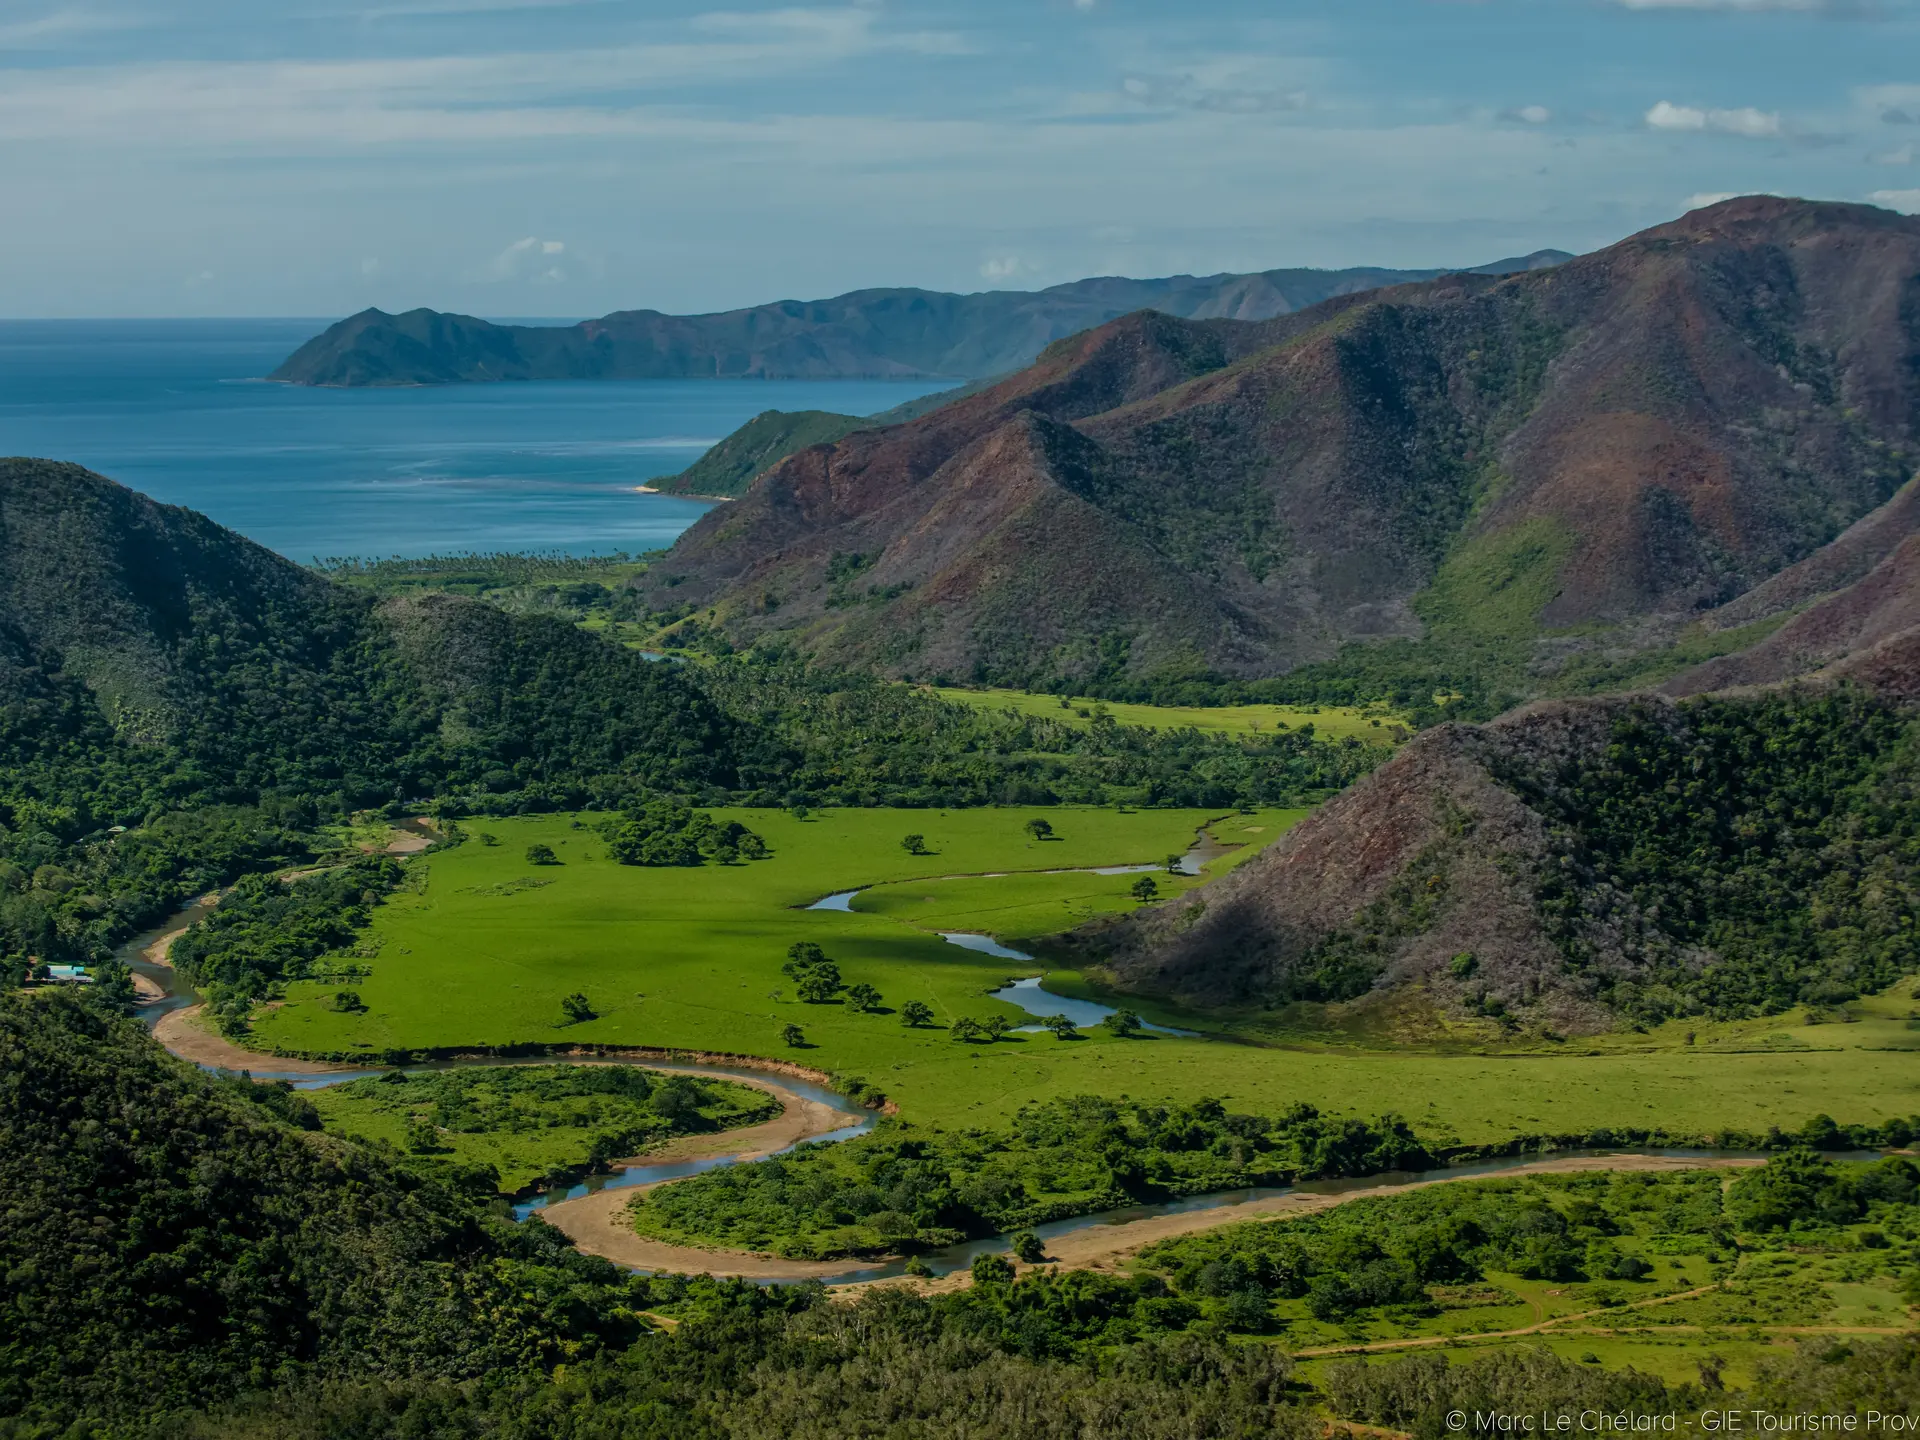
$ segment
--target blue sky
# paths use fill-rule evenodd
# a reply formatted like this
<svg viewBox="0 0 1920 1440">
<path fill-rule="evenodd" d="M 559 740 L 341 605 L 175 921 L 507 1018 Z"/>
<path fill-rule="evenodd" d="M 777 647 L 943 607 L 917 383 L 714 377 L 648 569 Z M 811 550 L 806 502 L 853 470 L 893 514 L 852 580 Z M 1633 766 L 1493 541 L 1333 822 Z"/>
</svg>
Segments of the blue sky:
<svg viewBox="0 0 1920 1440">
<path fill-rule="evenodd" d="M 811 6 L 581 0 L 0 0 L 0 316 L 327 314 L 425 304 L 489 315 L 587 315 L 630 306 L 689 312 L 894 283 L 945 289 L 1032 288 L 1095 273 L 1154 275 L 1289 266 L 1466 264 L 1547 246 L 1590 250 L 1719 193 L 1770 191 L 1920 208 L 1920 0 L 931 0 Z"/>
</svg>

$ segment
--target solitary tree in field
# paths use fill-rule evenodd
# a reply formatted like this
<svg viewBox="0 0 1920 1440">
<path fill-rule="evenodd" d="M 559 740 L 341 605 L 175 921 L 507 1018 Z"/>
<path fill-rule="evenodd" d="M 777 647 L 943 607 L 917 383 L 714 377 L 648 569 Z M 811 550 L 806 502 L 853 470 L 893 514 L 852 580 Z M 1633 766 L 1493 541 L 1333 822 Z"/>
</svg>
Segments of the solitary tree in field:
<svg viewBox="0 0 1920 1440">
<path fill-rule="evenodd" d="M 1167 855 L 1165 867 L 1168 874 L 1179 874 L 1183 872 L 1183 866 L 1184 856 L 1177 853 Z"/>
<path fill-rule="evenodd" d="M 341 990 L 334 994 L 332 1004 L 334 1010 L 341 1013 L 357 1013 L 366 1009 L 358 992 L 350 990 Z"/>
<path fill-rule="evenodd" d="M 1142 875 L 1133 885 L 1130 892 L 1135 900 L 1143 904 L 1151 902 L 1158 897 L 1159 889 L 1157 881 L 1150 875 Z"/>
<path fill-rule="evenodd" d="M 1053 836 L 1053 828 L 1048 820 L 1036 817 L 1026 822 L 1025 828 L 1035 841 L 1045 841 Z"/>
<path fill-rule="evenodd" d="M 788 1023 L 782 1027 L 781 1036 L 784 1044 L 791 1048 L 799 1048 L 805 1044 L 804 1032 L 798 1024 Z"/>
<path fill-rule="evenodd" d="M 1048 1017 L 1042 1022 L 1059 1040 L 1066 1041 L 1080 1038 L 1076 1024 L 1065 1014 Z"/>
<path fill-rule="evenodd" d="M 918 856 L 923 856 L 930 853 L 924 835 L 914 833 L 904 836 L 900 844 L 904 850 L 911 855 Z"/>
<path fill-rule="evenodd" d="M 1013 1029 L 1013 1022 L 1004 1016 L 995 1015 L 982 1022 L 981 1028 L 989 1042 L 997 1042 Z"/>
<path fill-rule="evenodd" d="M 1117 1037 L 1125 1038 L 1135 1036 L 1143 1029 L 1143 1022 L 1137 1014 L 1129 1010 L 1121 1009 L 1103 1019 L 1102 1024 L 1109 1032 Z"/>
<path fill-rule="evenodd" d="M 910 1027 L 922 1027 L 931 1023 L 934 1018 L 933 1010 L 926 1003 L 916 1000 L 910 1000 L 903 1004 L 900 1011 L 902 1023 Z"/>
<path fill-rule="evenodd" d="M 870 1012 L 879 1006 L 882 998 L 879 992 L 873 986 L 863 983 L 850 986 L 846 993 L 846 1003 L 857 1011 Z"/>
<path fill-rule="evenodd" d="M 498 838 L 494 835 L 488 832 L 478 832 L 477 837 L 482 845 L 488 847 L 493 847 L 499 844 Z"/>
<path fill-rule="evenodd" d="M 563 1011 L 569 1023 L 582 1023 L 597 1018 L 596 1013 L 584 993 L 576 992 L 564 997 L 561 1003 Z"/>
<path fill-rule="evenodd" d="M 980 1022 L 970 1017 L 961 1016 L 953 1020 L 949 1027 L 949 1038 L 957 1041 L 972 1042 L 980 1039 L 986 1034 Z"/>
<path fill-rule="evenodd" d="M 525 857 L 529 864 L 547 866 L 561 863 L 554 850 L 545 843 L 536 842 L 527 847 Z"/>
<path fill-rule="evenodd" d="M 1017 1259 L 1026 1264 L 1036 1264 L 1046 1260 L 1045 1245 L 1034 1232 L 1028 1230 L 1017 1233 L 1012 1240 L 1012 1248 Z"/>
</svg>

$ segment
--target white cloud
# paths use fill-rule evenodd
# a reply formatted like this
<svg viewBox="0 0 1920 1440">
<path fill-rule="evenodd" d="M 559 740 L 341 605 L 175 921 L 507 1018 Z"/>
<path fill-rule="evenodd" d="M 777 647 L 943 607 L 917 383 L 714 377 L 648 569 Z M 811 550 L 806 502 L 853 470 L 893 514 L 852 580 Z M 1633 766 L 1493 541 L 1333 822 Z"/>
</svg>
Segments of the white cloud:
<svg viewBox="0 0 1920 1440">
<path fill-rule="evenodd" d="M 1839 8 L 1830 0 L 1613 0 L 1619 7 L 1632 10 L 1654 10 L 1667 9 L 1734 12 L 1823 12 Z"/>
<path fill-rule="evenodd" d="M 79 8 L 62 8 L 33 19 L 0 24 L 0 51 L 48 48 L 76 36 L 135 28 L 147 22 L 136 17 L 106 14 Z"/>
<path fill-rule="evenodd" d="M 1764 112 L 1752 107 L 1729 109 L 1707 109 L 1678 105 L 1662 100 L 1645 112 L 1644 122 L 1651 129 L 1672 131 L 1711 132 L 1756 139 L 1777 138 L 1783 133 L 1780 118 L 1776 113 Z"/>
<path fill-rule="evenodd" d="M 982 278 L 995 283 L 1006 281 L 1030 272 L 1034 268 L 1017 256 L 1008 255 L 988 258 L 978 268 Z"/>
<path fill-rule="evenodd" d="M 1682 208 L 1687 211 L 1708 207 L 1739 197 L 1747 192 L 1733 191 L 1731 192 L 1701 192 L 1688 196 Z"/>
<path fill-rule="evenodd" d="M 1187 110 L 1241 114 L 1298 112 L 1308 108 L 1308 94 L 1290 81 L 1285 66 L 1235 59 L 1187 66 L 1166 74 L 1130 74 L 1120 86 L 1124 99 L 1133 106 L 1159 110 Z"/>
<path fill-rule="evenodd" d="M 488 283 L 501 283 L 511 281 L 530 281 L 534 283 L 556 283 L 566 278 L 564 269 L 552 258 L 563 254 L 566 247 L 563 241 L 528 236 L 509 244 L 480 270 L 476 278 Z"/>
<path fill-rule="evenodd" d="M 337 60 L 169 61 L 0 69 L 0 140 L 116 140 L 133 145 L 208 144 L 222 150 L 255 149 L 296 140 L 339 146 L 655 134 L 660 115 L 646 110 L 715 81 L 789 80 L 806 71 L 891 53 L 954 53 L 965 47 L 955 37 L 933 32 L 885 32 L 876 10 L 855 6 L 844 10 L 784 10 L 751 15 L 718 12 L 693 21 L 687 39 L 602 48 Z M 719 130 L 737 123 L 723 119 L 700 122 Z"/>
<path fill-rule="evenodd" d="M 1547 107 L 1536 104 L 1530 104 L 1502 112 L 1500 118 L 1532 125 L 1540 125 L 1548 123 L 1553 117 L 1553 112 Z"/>
<path fill-rule="evenodd" d="M 1871 192 L 1868 198 L 1872 203 L 1907 213 L 1920 213 L 1920 189 L 1890 189 Z"/>
<path fill-rule="evenodd" d="M 1910 144 L 1891 151 L 1878 153 L 1870 157 L 1871 163 L 1901 166 L 1913 163 L 1916 154 L 1915 147 Z"/>
</svg>

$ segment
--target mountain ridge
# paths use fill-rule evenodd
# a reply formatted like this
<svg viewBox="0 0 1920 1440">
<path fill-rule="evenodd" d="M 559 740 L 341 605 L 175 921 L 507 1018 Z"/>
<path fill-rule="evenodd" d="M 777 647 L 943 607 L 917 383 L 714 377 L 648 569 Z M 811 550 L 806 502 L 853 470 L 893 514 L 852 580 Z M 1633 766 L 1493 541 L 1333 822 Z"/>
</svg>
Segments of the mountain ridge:
<svg viewBox="0 0 1920 1440">
<path fill-rule="evenodd" d="M 1360 267 L 1334 271 L 1300 269 L 1145 280 L 1098 276 L 1037 291 L 938 292 L 909 288 L 871 288 L 812 302 L 787 300 L 731 311 L 679 317 L 652 310 L 621 311 L 566 327 L 496 324 L 470 316 L 422 309 L 392 314 L 372 308 L 343 319 L 300 347 L 267 378 L 286 383 L 340 387 L 583 378 L 923 378 L 974 379 L 1022 368 L 1050 342 L 1136 310 L 1153 308 L 1193 318 L 1263 319 L 1301 309 L 1330 297 L 1454 272 Z M 1472 268 L 1464 273 L 1504 273 L 1562 263 L 1566 252 L 1545 250 Z"/>
<path fill-rule="evenodd" d="M 822 656 L 898 675 L 1052 687 L 1107 672 L 1272 675 L 1332 656 L 1350 641 L 1458 632 L 1469 645 L 1707 614 L 1817 551 L 1912 478 L 1920 428 L 1920 221 L 1869 207 L 1751 197 L 1721 203 L 1552 269 L 1493 278 L 1462 275 L 1333 298 L 1309 310 L 1254 323 L 1137 313 L 1049 346 L 1029 369 L 909 423 L 801 450 L 762 475 L 743 498 L 702 518 L 637 587 L 657 609 L 705 609 L 736 644 L 775 634 Z M 1127 582 L 1108 584 L 1099 552 L 1127 558 Z"/>
</svg>

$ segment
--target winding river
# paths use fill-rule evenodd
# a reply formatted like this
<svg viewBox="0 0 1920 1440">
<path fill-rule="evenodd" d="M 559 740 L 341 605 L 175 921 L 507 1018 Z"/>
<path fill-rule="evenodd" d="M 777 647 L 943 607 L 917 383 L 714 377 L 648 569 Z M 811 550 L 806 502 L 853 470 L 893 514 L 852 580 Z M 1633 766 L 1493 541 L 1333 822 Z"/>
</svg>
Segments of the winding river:
<svg viewBox="0 0 1920 1440">
<path fill-rule="evenodd" d="M 727 1165 L 786 1152 L 798 1144 L 849 1139 L 872 1130 L 878 1117 L 834 1091 L 770 1062 L 770 1070 L 649 1055 L 624 1061 L 655 1069 L 714 1076 L 766 1090 L 782 1103 L 783 1115 L 768 1124 L 673 1142 L 657 1159 L 638 1159 L 581 1185 L 532 1197 L 512 1207 L 518 1220 L 539 1213 L 572 1236 L 581 1248 L 632 1268 L 737 1275 L 764 1283 L 811 1279 L 834 1283 L 876 1281 L 905 1275 L 905 1260 L 809 1262 L 666 1246 L 640 1238 L 618 1222 L 629 1193 Z M 1320 1209 L 1349 1199 L 1481 1176 L 1554 1169 L 1660 1169 L 1760 1163 L 1764 1156 L 1735 1151 L 1669 1150 L 1653 1152 L 1561 1152 L 1553 1156 L 1527 1155 L 1427 1171 L 1224 1192 L 1123 1208 L 1035 1227 L 1052 1258 L 1066 1264 L 1105 1265 L 1154 1241 L 1236 1220 Z M 284 1079 L 298 1088 L 319 1088 L 383 1073 L 377 1069 L 286 1061 L 284 1069 L 254 1068 L 276 1064 L 187 1025 L 184 1012 L 198 1003 L 165 959 L 172 940 L 218 904 L 218 894 L 200 897 L 159 927 L 123 945 L 118 957 L 148 983 L 144 1017 L 170 1051 L 209 1070 L 243 1070 L 257 1080 Z M 920 1257 L 936 1277 L 964 1272 L 980 1254 L 1009 1252 L 1009 1239 L 993 1237 L 954 1245 Z M 1047 995 L 1033 979 L 996 993 L 1033 1013 L 1107 1012 L 1107 1008 Z M 414 1071 L 517 1064 L 624 1063 L 618 1054 L 507 1059 L 486 1057 L 410 1067 Z"/>
</svg>

